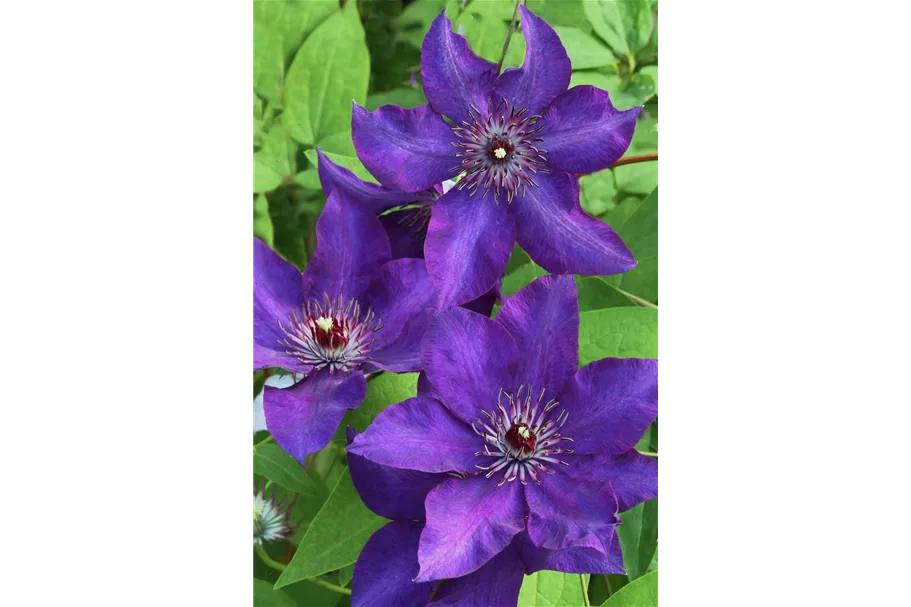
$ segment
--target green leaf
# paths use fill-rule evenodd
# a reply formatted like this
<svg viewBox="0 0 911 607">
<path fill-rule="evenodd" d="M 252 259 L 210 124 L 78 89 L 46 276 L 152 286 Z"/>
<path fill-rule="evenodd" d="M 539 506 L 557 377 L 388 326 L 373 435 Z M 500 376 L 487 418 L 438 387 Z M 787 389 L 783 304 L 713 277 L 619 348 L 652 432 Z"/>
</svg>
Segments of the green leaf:
<svg viewBox="0 0 911 607">
<path fill-rule="evenodd" d="M 645 575 L 631 583 L 625 586 L 603 603 L 602 607 L 658 607 L 658 572 L 654 571 Z"/>
<path fill-rule="evenodd" d="M 522 607 L 556 607 L 581 606 L 585 603 L 583 596 L 587 591 L 588 575 L 571 574 L 545 570 L 526 576 L 519 593 L 518 604 Z"/>
<path fill-rule="evenodd" d="M 574 70 L 595 68 L 609 66 L 618 61 L 610 49 L 590 35 L 576 28 L 556 25 L 554 28 L 566 50 Z"/>
<path fill-rule="evenodd" d="M 653 28 L 653 19 L 649 0 L 590 0 L 583 3 L 584 11 L 596 33 L 604 39 L 618 55 L 624 56 L 637 51 L 647 44 Z"/>
<path fill-rule="evenodd" d="M 370 72 L 370 59 L 355 2 L 348 2 L 343 10 L 335 13 L 313 31 L 301 47 L 288 70 L 285 89 L 285 124 L 294 138 L 301 143 L 315 145 L 321 138 L 350 128 L 352 98 L 361 104 L 365 102 Z"/>
<path fill-rule="evenodd" d="M 596 276 L 589 277 L 575 276 L 575 280 L 578 288 L 578 299 L 580 312 L 616 307 L 629 307 L 633 302 L 615 287 L 605 282 L 604 277 Z"/>
<path fill-rule="evenodd" d="M 351 426 L 362 433 L 372 421 L 384 410 L 392 404 L 399 403 L 416 396 L 418 373 L 396 374 L 387 372 L 369 381 L 367 395 L 363 403 L 358 409 L 347 411 L 336 435 L 339 439 L 345 440 L 346 426 Z"/>
<path fill-rule="evenodd" d="M 332 153 L 352 157 L 356 157 L 356 153 L 353 142 L 350 127 L 346 130 L 325 136 L 318 143 L 318 145 L 324 153 Z"/>
<path fill-rule="evenodd" d="M 261 193 L 273 190 L 280 185 L 284 177 L 292 178 L 296 170 L 295 156 L 297 147 L 295 143 L 287 136 L 280 123 L 276 122 L 268 133 L 264 133 L 261 138 L 262 146 L 254 155 L 254 193 Z"/>
<path fill-rule="evenodd" d="M 258 579 L 254 578 L 253 583 L 253 601 L 254 607 L 297 607 L 297 603 L 285 592 L 280 590 L 274 590 L 271 583 Z"/>
<path fill-rule="evenodd" d="M 471 48 L 477 55 L 493 62 L 499 61 L 508 29 L 502 20 L 483 14 L 465 11 L 453 23 L 453 32 L 462 33 L 468 41 Z M 517 38 L 515 34 L 510 44 L 511 48 Z"/>
<path fill-rule="evenodd" d="M 321 190 L 321 184 L 319 178 L 317 169 L 314 167 L 309 167 L 309 168 L 296 174 L 294 181 L 296 184 L 304 188 L 312 190 Z"/>
<path fill-rule="evenodd" d="M 582 176 L 579 181 L 580 185 L 580 200 L 583 210 L 592 215 L 599 216 L 615 207 L 614 197 L 616 193 L 612 170 L 603 170 L 591 174 Z"/>
<path fill-rule="evenodd" d="M 290 584 L 335 570 L 355 562 L 365 543 L 373 533 L 385 524 L 386 520 L 371 512 L 361 501 L 352 483 L 350 474 L 346 469 L 327 500 L 310 525 L 291 561 L 274 586 L 280 588 Z"/>
<path fill-rule="evenodd" d="M 339 571 L 339 585 L 340 585 L 346 588 L 351 581 L 353 577 L 354 564 L 343 567 Z"/>
<path fill-rule="evenodd" d="M 444 8 L 449 19 L 453 19 L 459 14 L 460 0 L 417 0 L 408 5 L 392 23 L 399 29 L 400 38 L 420 50 L 424 38 L 432 22 Z"/>
<path fill-rule="evenodd" d="M 583 10 L 583 4 L 587 3 L 587 0 L 527 0 L 526 5 L 531 12 L 553 26 L 559 25 L 573 27 L 588 33 L 592 33 L 592 27 Z"/>
<path fill-rule="evenodd" d="M 650 65 L 643 67 L 639 70 L 639 73 L 652 79 L 654 83 L 654 87 L 655 95 L 658 95 L 658 65 Z"/>
<path fill-rule="evenodd" d="M 515 0 L 473 0 L 466 6 L 465 11 L 480 14 L 504 21 L 511 22 L 515 8 Z"/>
<path fill-rule="evenodd" d="M 656 94 L 655 81 L 649 76 L 636 73 L 631 78 L 629 82 L 624 82 L 617 74 L 605 74 L 598 71 L 584 71 L 574 71 L 571 76 L 570 87 L 588 84 L 608 91 L 612 103 L 617 109 L 625 110 L 642 105 Z"/>
<path fill-rule="evenodd" d="M 317 487 L 307 473 L 306 469 L 299 464 L 295 459 L 286 453 L 275 442 L 270 442 L 254 448 L 253 462 L 254 466 L 254 472 L 279 485 L 302 496 L 315 496 L 319 493 Z"/>
<path fill-rule="evenodd" d="M 329 152 L 324 152 L 325 155 L 336 164 L 352 171 L 355 175 L 363 180 L 373 183 L 378 183 L 376 179 L 371 175 L 356 156 L 351 156 Z M 314 167 L 318 167 L 318 157 L 315 150 L 307 150 L 305 153 L 306 158 L 312 163 Z"/>
<path fill-rule="evenodd" d="M 658 328 L 658 310 L 653 308 L 637 307 L 615 307 L 584 312 L 580 314 L 579 347 L 580 364 L 585 365 L 593 361 L 608 357 L 631 358 L 657 358 Z"/>
<path fill-rule="evenodd" d="M 548 272 L 533 262 L 529 262 L 505 276 L 502 282 L 501 289 L 504 296 L 511 296 L 538 277 L 545 276 L 549 274 Z"/>
<path fill-rule="evenodd" d="M 271 31 L 274 37 L 281 41 L 285 61 L 290 61 L 303 40 L 310 33 L 331 14 L 339 8 L 338 0 L 260 0 L 254 2 L 254 29 L 258 25 Z M 255 46 L 255 53 L 259 52 Z"/>
<path fill-rule="evenodd" d="M 264 24 L 254 22 L 254 89 L 259 95 L 278 107 L 281 107 L 281 96 L 284 77 L 285 64 L 283 39 L 274 29 Z"/>
<path fill-rule="evenodd" d="M 262 240 L 271 247 L 273 246 L 274 235 L 272 223 L 268 208 L 268 200 L 264 194 L 260 194 L 254 199 L 253 216 L 253 227 L 254 235 Z"/>
<path fill-rule="evenodd" d="M 367 97 L 366 107 L 369 111 L 373 111 L 382 105 L 396 105 L 406 108 L 412 108 L 427 103 L 426 97 L 420 89 L 414 88 L 399 88 L 388 91 L 371 95 Z"/>
<path fill-rule="evenodd" d="M 650 193 L 657 187 L 658 175 L 658 161 L 648 161 L 620 166 L 613 169 L 614 177 L 617 190 L 628 193 L 646 195 Z M 658 151 L 658 140 L 657 121 L 653 119 L 640 119 L 637 123 L 635 131 L 630 145 L 623 158 Z"/>
<path fill-rule="evenodd" d="M 639 263 L 635 268 L 626 273 L 604 278 L 606 282 L 622 290 L 654 303 L 658 301 L 658 191 L 656 187 L 652 192 L 617 230 L 618 234 L 633 253 L 635 258 Z"/>
<path fill-rule="evenodd" d="M 617 528 L 623 554 L 624 566 L 631 581 L 645 575 L 657 549 L 658 527 L 658 507 L 657 498 L 640 504 L 619 515 L 623 523 Z"/>
</svg>

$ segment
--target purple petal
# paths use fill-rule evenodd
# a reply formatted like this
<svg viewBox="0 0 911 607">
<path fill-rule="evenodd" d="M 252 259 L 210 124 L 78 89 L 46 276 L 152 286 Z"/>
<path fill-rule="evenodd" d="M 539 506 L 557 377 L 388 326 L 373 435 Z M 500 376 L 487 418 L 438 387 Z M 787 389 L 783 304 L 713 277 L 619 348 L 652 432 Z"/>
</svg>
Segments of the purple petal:
<svg viewBox="0 0 911 607">
<path fill-rule="evenodd" d="M 529 507 L 528 534 L 534 544 L 548 549 L 591 548 L 607 556 L 615 533 L 618 508 L 616 497 L 608 484 L 574 478 L 560 467 L 553 475 L 542 475 L 541 484 L 529 483 L 525 488 L 525 496 Z"/>
<path fill-rule="evenodd" d="M 284 260 L 263 242 L 254 237 L 254 299 L 253 306 L 254 324 L 254 370 L 272 367 L 279 367 L 302 373 L 308 373 L 311 367 L 301 363 L 295 358 L 285 353 L 286 347 L 281 342 L 286 338 L 279 324 L 287 325 L 291 311 L 300 308 L 303 302 L 303 284 L 300 271 Z"/>
<path fill-rule="evenodd" d="M 622 454 L 633 448 L 658 414 L 657 360 L 647 359 L 627 359 L 607 358 L 592 362 L 579 370 L 559 400 L 569 414 L 568 420 L 560 433 L 573 439 L 576 454 L 599 453 Z"/>
<path fill-rule="evenodd" d="M 474 454 L 483 448 L 483 439 L 468 426 L 456 418 L 438 401 L 425 397 L 415 397 L 400 403 L 393 404 L 379 414 L 363 433 L 357 435 L 347 451 L 366 458 L 376 463 L 398 468 L 428 472 L 453 472 L 474 473 L 479 470 L 475 467 L 482 460 Z"/>
<path fill-rule="evenodd" d="M 524 7 L 520 6 L 522 30 L 526 41 L 526 51 L 524 61 L 520 68 L 509 68 L 502 73 L 495 84 L 491 100 L 494 105 L 502 99 L 518 109 L 525 108 L 529 111 L 529 115 L 539 114 L 569 86 L 572 70 L 570 60 L 556 32 L 543 20 L 537 17 Z"/>
<path fill-rule="evenodd" d="M 444 473 L 430 473 L 394 468 L 377 464 L 359 455 L 348 453 L 347 460 L 353 483 L 362 501 L 376 514 L 394 520 L 425 520 L 424 503 L 427 493 L 443 481 L 451 477 Z M 354 428 L 348 427 L 346 432 L 349 445 L 358 434 Z"/>
<path fill-rule="evenodd" d="M 356 203 L 364 206 L 375 215 L 390 208 L 414 202 L 414 195 L 400 190 L 392 189 L 379 185 L 361 180 L 351 171 L 336 164 L 321 152 L 320 148 L 316 148 L 318 157 L 318 173 L 323 190 L 327 196 L 337 190 L 345 194 L 348 198 Z"/>
<path fill-rule="evenodd" d="M 393 605 L 397 607 L 425 607 L 434 589 L 435 583 L 416 583 L 412 581 L 418 570 L 417 551 L 420 535 L 423 525 L 419 523 L 400 521 L 394 521 L 377 530 L 366 543 L 359 556 L 353 571 L 351 607 L 374 607 L 378 605 Z"/>
<path fill-rule="evenodd" d="M 407 218 L 403 212 L 395 212 L 379 217 L 390 241 L 392 257 L 394 259 L 407 258 L 424 259 L 424 244 L 426 236 L 426 226 L 407 225 Z"/>
<path fill-rule="evenodd" d="M 596 481 L 610 483 L 618 501 L 619 511 L 623 512 L 642 502 L 658 497 L 658 460 L 640 454 L 633 449 L 621 455 L 600 454 L 589 456 L 581 456 L 574 458 L 570 472 L 573 476 L 586 478 Z"/>
<path fill-rule="evenodd" d="M 512 391 L 516 364 L 519 354 L 515 342 L 506 329 L 494 321 L 480 315 L 461 308 L 454 308 L 440 315 L 428 327 L 422 345 L 422 359 L 423 367 L 434 389 L 443 397 L 442 402 L 460 419 L 467 424 L 474 422 L 480 415 L 480 410 L 494 411 L 501 388 Z"/>
<path fill-rule="evenodd" d="M 366 395 L 366 380 L 361 372 L 345 373 L 322 370 L 314 373 L 290 388 L 280 389 L 269 386 L 264 387 L 263 404 L 267 428 L 280 446 L 289 454 L 303 464 L 306 456 L 323 448 L 330 441 L 346 411 L 360 406 Z"/>
<path fill-rule="evenodd" d="M 425 256 L 429 273 L 440 293 L 440 306 L 445 307 L 463 304 L 479 297 L 491 289 L 502 276 L 516 240 L 516 228 L 505 204 L 499 205 L 489 196 L 482 198 L 471 197 L 467 189 L 452 189 L 434 205 L 425 243 Z"/>
<path fill-rule="evenodd" d="M 458 578 L 444 581 L 440 587 L 435 600 L 426 607 L 474 606 L 495 607 L 516 607 L 520 589 L 524 580 L 525 568 L 514 542 L 474 573 Z"/>
<path fill-rule="evenodd" d="M 439 395 L 427 377 L 426 372 L 422 371 L 419 375 L 417 385 L 417 396 L 424 396 L 433 398 L 442 402 L 443 401 L 443 397 Z"/>
<path fill-rule="evenodd" d="M 368 288 L 365 299 L 382 323 L 382 328 L 379 333 L 380 346 L 369 354 L 373 364 L 384 370 L 400 373 L 421 370 L 420 351 L 421 341 L 436 307 L 437 294 L 422 259 L 399 259 L 385 264 Z"/>
<path fill-rule="evenodd" d="M 488 98 L 497 76 L 497 65 L 473 54 L 465 37 L 452 32 L 452 24 L 446 16 L 444 11 L 433 22 L 423 42 L 421 56 L 421 69 L 424 91 L 430 105 L 436 112 L 446 115 L 458 124 L 464 121 L 472 122 L 468 109 L 473 105 L 486 115 Z"/>
<path fill-rule="evenodd" d="M 546 388 L 550 398 L 557 397 L 578 369 L 578 347 L 579 311 L 576 285 L 571 275 L 539 277 L 508 299 L 495 320 L 507 329 L 514 339 L 521 353 L 516 378 L 518 383 L 529 383 L 538 388 Z"/>
<path fill-rule="evenodd" d="M 565 172 L 540 174 L 535 177 L 539 187 L 529 187 L 522 197 L 511 204 L 511 212 L 516 224 L 518 242 L 534 261 L 550 273 L 557 274 L 608 275 L 628 271 L 637 264 L 631 252 L 609 225 L 589 215 L 582 210 L 579 200 L 578 178 Z"/>
<path fill-rule="evenodd" d="M 374 272 L 391 259 L 389 240 L 379 220 L 372 212 L 351 201 L 343 192 L 337 191 L 330 194 L 316 225 L 317 247 L 303 274 L 305 292 L 319 299 L 325 294 L 332 300 L 341 295 L 346 300 L 350 298 L 358 299 L 367 286 Z"/>
<path fill-rule="evenodd" d="M 372 113 L 355 103 L 353 108 L 352 127 L 353 141 L 359 158 L 366 168 L 384 185 L 408 192 L 419 192 L 445 180 L 452 175 L 452 168 L 459 164 L 455 148 L 450 144 L 458 139 L 448 124 L 427 105 L 406 109 L 391 105 L 381 106 Z"/>
<path fill-rule="evenodd" d="M 522 486 L 515 482 L 498 487 L 496 479 L 488 479 L 481 476 L 473 476 L 466 479 L 452 479 L 445 481 L 429 493 L 425 503 L 427 511 L 427 522 L 421 537 L 418 555 L 420 574 L 415 580 L 420 581 L 459 577 L 475 571 L 508 546 L 515 535 L 525 528 Z"/>
<path fill-rule="evenodd" d="M 545 150 L 549 165 L 555 169 L 575 173 L 589 173 L 605 169 L 621 158 L 630 144 L 636 124 L 636 119 L 642 108 L 637 107 L 624 111 L 616 110 L 611 103 L 609 94 L 605 91 L 589 85 L 575 86 L 557 97 L 544 118 L 544 126 L 539 135 L 544 141 L 540 144 Z"/>
<path fill-rule="evenodd" d="M 527 571 L 529 575 L 541 570 L 549 570 L 582 574 L 586 573 L 597 574 L 624 574 L 621 546 L 615 530 L 611 540 L 608 554 L 604 555 L 590 548 L 571 548 L 560 550 L 552 550 L 535 546 L 526 533 L 519 534 L 515 542 L 519 548 L 521 556 L 527 567 Z"/>
</svg>

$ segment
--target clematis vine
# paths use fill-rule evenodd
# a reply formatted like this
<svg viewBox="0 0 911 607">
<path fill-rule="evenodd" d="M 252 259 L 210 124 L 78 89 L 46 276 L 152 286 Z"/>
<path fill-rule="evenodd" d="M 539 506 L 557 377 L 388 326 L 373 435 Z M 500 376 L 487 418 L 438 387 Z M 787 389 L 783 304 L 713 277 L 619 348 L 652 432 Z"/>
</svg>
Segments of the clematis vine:
<svg viewBox="0 0 911 607">
<path fill-rule="evenodd" d="M 481 570 L 487 563 L 522 563 L 521 572 L 549 569 L 574 573 L 622 572 L 622 558 L 616 533 L 617 513 L 657 495 L 657 462 L 636 452 L 634 446 L 657 415 L 657 360 L 604 358 L 578 369 L 578 338 L 579 316 L 576 286 L 571 276 L 540 277 L 507 300 L 494 321 L 461 308 L 450 309 L 432 321 L 423 338 L 421 356 L 424 373 L 418 385 L 418 396 L 387 408 L 348 447 L 348 452 L 384 466 L 450 476 L 428 492 L 425 502 L 426 522 L 418 541 L 416 582 L 462 577 Z"/>
<path fill-rule="evenodd" d="M 351 171 L 336 164 L 317 147 L 319 177 L 324 191 L 328 194 L 334 191 L 339 191 L 352 201 L 368 211 L 377 215 L 390 241 L 392 258 L 424 258 L 424 244 L 433 206 L 454 184 L 451 180 L 444 182 L 417 193 L 410 193 L 361 180 Z M 498 280 L 491 289 L 474 300 L 463 306 L 489 317 L 493 306 L 500 293 Z"/>
<path fill-rule="evenodd" d="M 290 388 L 264 387 L 263 404 L 266 426 L 279 445 L 302 463 L 307 455 L 327 445 L 347 410 L 359 407 L 366 395 L 366 374 L 377 371 L 412 372 L 420 369 L 419 343 L 436 305 L 436 295 L 422 259 L 391 259 L 389 240 L 376 216 L 350 200 L 344 192 L 331 192 L 316 227 L 317 249 L 303 274 L 260 241 L 254 238 L 254 369 L 278 367 L 306 376 Z"/>
<path fill-rule="evenodd" d="M 609 226 L 581 210 L 577 175 L 605 169 L 621 157 L 629 146 L 641 106 L 623 112 L 614 108 L 606 91 L 588 85 L 568 89 L 572 65 L 555 31 L 521 5 L 521 23 L 526 42 L 524 65 L 497 73 L 497 65 L 474 55 L 464 37 L 452 32 L 451 23 L 442 12 L 433 23 L 422 45 L 421 72 L 428 104 L 410 109 L 387 105 L 370 112 L 354 103 L 352 122 L 353 141 L 361 162 L 385 186 L 408 192 L 422 192 L 442 181 L 460 176 L 457 186 L 433 203 L 424 248 L 428 270 L 445 306 L 472 300 L 491 288 L 502 274 L 516 240 L 536 263 L 553 274 L 609 275 L 627 271 L 637 264 L 629 250 Z"/>
</svg>

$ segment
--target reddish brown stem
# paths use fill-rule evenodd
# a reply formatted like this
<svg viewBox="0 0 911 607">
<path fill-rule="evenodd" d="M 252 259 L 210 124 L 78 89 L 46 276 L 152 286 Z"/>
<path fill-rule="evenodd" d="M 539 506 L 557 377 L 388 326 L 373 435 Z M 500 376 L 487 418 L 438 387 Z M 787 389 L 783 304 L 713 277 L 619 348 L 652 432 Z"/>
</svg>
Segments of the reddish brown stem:
<svg viewBox="0 0 911 607">
<path fill-rule="evenodd" d="M 612 168 L 628 164 L 650 161 L 658 161 L 658 153 L 651 153 L 649 154 L 643 154 L 624 158 L 614 163 L 610 168 Z"/>
</svg>

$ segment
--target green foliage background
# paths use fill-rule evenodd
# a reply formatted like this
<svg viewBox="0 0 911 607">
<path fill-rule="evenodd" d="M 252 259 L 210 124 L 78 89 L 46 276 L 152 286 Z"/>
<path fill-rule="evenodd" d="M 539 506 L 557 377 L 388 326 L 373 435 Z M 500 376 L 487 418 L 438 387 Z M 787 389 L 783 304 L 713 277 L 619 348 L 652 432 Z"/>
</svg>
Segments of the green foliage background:
<svg viewBox="0 0 911 607">
<path fill-rule="evenodd" d="M 316 172 L 315 146 L 366 180 L 375 181 L 355 156 L 350 130 L 351 99 L 372 110 L 384 103 L 412 107 L 426 102 L 420 83 L 420 44 L 433 19 L 443 9 L 477 54 L 498 62 L 514 11 L 512 0 L 276 0 L 254 0 L 254 185 L 253 200 L 254 234 L 302 269 L 316 248 L 315 223 L 325 203 Z M 256 606 L 349 606 L 350 599 L 318 581 L 350 589 L 354 561 L 369 536 L 386 521 L 365 508 L 354 491 L 345 463 L 343 427 L 351 425 L 362 431 L 384 407 L 415 395 L 416 374 L 384 374 L 370 382 L 366 403 L 348 414 L 334 440 L 302 467 L 263 432 L 254 436 L 254 480 L 283 495 L 298 494 L 292 518 L 297 528 L 289 543 L 265 546 L 269 557 L 288 566 L 280 574 L 254 554 L 254 593 Z M 576 277 L 581 307 L 580 364 L 608 356 L 657 358 L 658 249 L 657 244 L 657 161 L 624 165 L 580 178 L 582 208 L 614 227 L 640 261 L 633 271 L 613 277 Z M 526 7 L 556 28 L 574 66 L 571 85 L 590 84 L 609 91 L 614 105 L 621 109 L 644 105 L 627 157 L 657 151 L 658 89 L 657 0 L 527 0 Z M 657 499 L 624 512 L 620 535 L 627 575 L 575 575 L 545 571 L 526 577 L 518 604 L 524 607 L 608 605 L 612 607 L 657 605 Z M 508 296 L 544 272 L 517 246 L 509 263 L 502 289 Z M 518 29 L 505 56 L 504 67 L 521 65 L 526 43 Z M 636 448 L 657 454 L 657 421 Z M 280 369 L 254 373 L 254 395 L 260 392 L 267 373 L 281 373 Z"/>
</svg>

